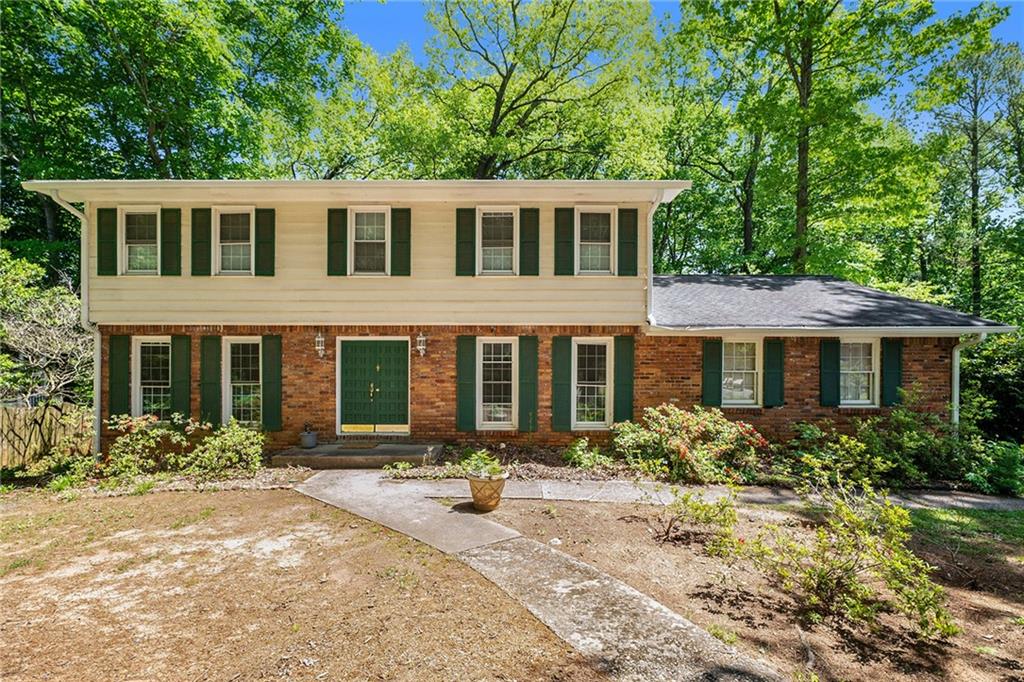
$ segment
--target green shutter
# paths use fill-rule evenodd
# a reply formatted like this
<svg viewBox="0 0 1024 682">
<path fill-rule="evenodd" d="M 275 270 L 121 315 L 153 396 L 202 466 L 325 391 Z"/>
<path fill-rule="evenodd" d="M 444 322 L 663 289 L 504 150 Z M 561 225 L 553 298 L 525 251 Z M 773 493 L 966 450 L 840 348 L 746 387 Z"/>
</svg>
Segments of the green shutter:
<svg viewBox="0 0 1024 682">
<path fill-rule="evenodd" d="M 394 276 L 409 276 L 411 272 L 411 208 L 392 208 L 391 213 L 391 251 L 390 274 Z"/>
<path fill-rule="evenodd" d="M 768 407 L 776 407 L 784 405 L 784 341 L 780 339 L 765 339 L 763 348 L 764 362 L 763 406 Z"/>
<path fill-rule="evenodd" d="M 345 276 L 347 272 L 347 209 L 342 208 L 338 209 L 328 209 L 328 222 L 327 275 L 332 276 Z"/>
<path fill-rule="evenodd" d="M 840 341 L 835 339 L 822 339 L 820 343 L 820 360 L 819 364 L 820 386 L 820 405 L 825 406 L 838 406 L 840 402 Z"/>
<path fill-rule="evenodd" d="M 706 406 L 721 406 L 722 400 L 722 341 L 718 339 L 705 339 L 703 343 L 702 366 L 702 404 Z"/>
<path fill-rule="evenodd" d="M 518 431 L 523 432 L 536 432 L 538 425 L 537 409 L 538 403 L 538 336 L 520 336 L 518 347 L 518 387 L 519 391 L 518 400 Z"/>
<path fill-rule="evenodd" d="M 519 223 L 519 275 L 526 276 L 539 276 L 539 208 L 524 208 L 520 210 Z"/>
<path fill-rule="evenodd" d="M 621 276 L 638 276 L 638 210 L 634 209 L 618 209 L 618 240 L 617 257 L 618 261 L 617 274 Z"/>
<path fill-rule="evenodd" d="M 476 336 L 461 335 L 457 337 L 456 356 L 456 427 L 458 431 L 474 431 L 476 427 Z"/>
<path fill-rule="evenodd" d="M 126 415 L 131 413 L 130 398 L 130 357 L 131 337 L 126 335 L 115 335 L 109 337 L 108 356 L 108 416 Z"/>
<path fill-rule="evenodd" d="M 892 339 L 882 339 L 881 348 L 881 369 L 882 373 L 881 394 L 881 402 L 883 406 L 894 406 L 901 402 L 900 388 L 902 387 L 902 357 L 903 343 L 902 339 L 894 338 Z"/>
<path fill-rule="evenodd" d="M 208 208 L 193 208 L 191 214 L 191 275 L 196 276 L 209 276 L 211 272 L 212 245 L 211 241 L 212 219 L 212 210 Z"/>
<path fill-rule="evenodd" d="M 571 392 L 572 354 L 572 338 L 568 336 L 557 336 L 552 338 L 551 375 L 551 412 L 552 416 L 551 421 L 552 430 L 558 432 L 571 431 L 573 403 Z"/>
<path fill-rule="evenodd" d="M 574 208 L 555 208 L 554 249 L 554 275 L 575 275 L 574 214 Z"/>
<path fill-rule="evenodd" d="M 186 417 L 191 416 L 191 337 L 183 335 L 174 335 L 171 339 L 171 411 Z"/>
<path fill-rule="evenodd" d="M 262 414 L 262 426 L 265 431 L 282 431 L 282 340 L 280 335 L 263 335 L 261 349 L 261 380 L 262 398 L 261 402 Z"/>
<path fill-rule="evenodd" d="M 258 276 L 275 276 L 275 226 L 276 218 L 275 209 L 269 208 L 256 208 L 255 213 L 255 245 L 254 274 Z"/>
<path fill-rule="evenodd" d="M 614 340 L 614 374 L 613 393 L 614 399 L 613 422 L 621 422 L 633 419 L 634 405 L 634 362 L 635 340 L 633 336 L 616 336 Z"/>
<path fill-rule="evenodd" d="M 181 276 L 181 208 L 166 208 L 161 210 L 160 223 L 160 276 Z"/>
<path fill-rule="evenodd" d="M 203 336 L 201 340 L 200 375 L 200 417 L 202 421 L 217 425 L 222 424 L 221 379 L 221 336 Z"/>
<path fill-rule="evenodd" d="M 97 212 L 97 276 L 113 276 L 118 274 L 118 245 L 117 208 L 99 208 Z"/>
<path fill-rule="evenodd" d="M 472 208 L 457 208 L 456 213 L 456 276 L 474 276 L 476 272 L 475 238 L 476 226 L 476 210 Z"/>
</svg>

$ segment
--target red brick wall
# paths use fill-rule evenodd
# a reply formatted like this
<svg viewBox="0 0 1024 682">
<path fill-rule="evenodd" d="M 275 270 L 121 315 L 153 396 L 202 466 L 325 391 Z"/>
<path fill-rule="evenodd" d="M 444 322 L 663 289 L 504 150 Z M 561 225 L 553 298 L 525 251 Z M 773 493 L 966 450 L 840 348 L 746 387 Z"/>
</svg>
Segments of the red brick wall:
<svg viewBox="0 0 1024 682">
<path fill-rule="evenodd" d="M 293 445 L 305 421 L 311 422 L 324 439 L 334 438 L 336 413 L 336 336 L 409 336 L 413 347 L 421 329 L 428 335 L 427 354 L 422 358 L 413 350 L 410 359 L 410 403 L 411 435 L 414 439 L 450 441 L 491 440 L 496 442 L 562 444 L 581 434 L 599 443 L 608 437 L 600 432 L 577 434 L 551 432 L 551 340 L 553 336 L 610 336 L 637 333 L 636 354 L 635 402 L 638 415 L 641 408 L 669 402 L 685 408 L 700 403 L 702 337 L 642 336 L 635 327 L 579 326 L 453 326 L 413 327 L 399 326 L 351 327 L 329 326 L 102 326 L 102 388 L 101 407 L 104 419 L 108 417 L 107 400 L 108 338 L 112 334 L 145 335 L 186 334 L 192 336 L 192 415 L 199 415 L 200 336 L 209 334 L 227 336 L 274 334 L 282 335 L 282 411 L 284 430 L 271 436 L 275 445 Z M 539 340 L 538 429 L 537 433 L 482 432 L 462 433 L 455 430 L 455 337 L 464 334 L 480 336 L 537 335 Z M 851 416 L 878 413 L 876 409 L 845 409 L 820 407 L 818 393 L 818 338 L 786 338 L 785 393 L 786 405 L 780 408 L 750 409 L 726 409 L 727 414 L 750 422 L 770 435 L 787 438 L 796 421 L 832 418 L 842 425 Z M 906 339 L 904 347 L 904 386 L 920 385 L 926 409 L 944 413 L 950 397 L 951 352 L 956 339 Z M 319 329 L 327 339 L 325 357 L 317 357 L 313 339 Z"/>
</svg>

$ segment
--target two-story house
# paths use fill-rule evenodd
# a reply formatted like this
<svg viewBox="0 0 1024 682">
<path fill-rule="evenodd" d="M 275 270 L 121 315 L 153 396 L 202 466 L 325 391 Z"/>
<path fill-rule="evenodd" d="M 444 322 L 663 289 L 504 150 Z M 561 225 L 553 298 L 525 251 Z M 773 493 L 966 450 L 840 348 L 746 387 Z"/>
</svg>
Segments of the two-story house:
<svg viewBox="0 0 1024 682">
<path fill-rule="evenodd" d="M 27 181 L 25 188 L 49 195 L 82 220 L 82 322 L 97 335 L 96 419 L 119 414 L 186 414 L 219 424 L 231 418 L 263 426 L 277 445 L 291 445 L 306 422 L 326 435 L 377 433 L 421 439 L 564 443 L 580 434 L 601 437 L 613 422 L 634 418 L 640 408 L 661 403 L 716 405 L 770 432 L 783 434 L 798 420 L 872 413 L 898 402 L 901 387 L 920 386 L 925 408 L 943 412 L 956 400 L 959 337 L 1013 329 L 992 322 L 826 277 L 654 276 L 652 265 L 652 220 L 656 208 L 690 186 L 680 181 L 111 181 Z"/>
</svg>

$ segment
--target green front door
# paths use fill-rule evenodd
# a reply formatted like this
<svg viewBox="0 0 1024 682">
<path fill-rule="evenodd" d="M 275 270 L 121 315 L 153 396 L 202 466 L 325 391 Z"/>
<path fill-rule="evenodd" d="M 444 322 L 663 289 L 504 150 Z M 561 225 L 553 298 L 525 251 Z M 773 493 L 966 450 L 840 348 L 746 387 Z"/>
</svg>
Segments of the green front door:
<svg viewBox="0 0 1024 682">
<path fill-rule="evenodd" d="M 408 375 L 409 349 L 407 341 L 358 341 L 341 341 L 340 371 L 341 430 L 350 432 L 371 431 L 408 431 Z"/>
</svg>

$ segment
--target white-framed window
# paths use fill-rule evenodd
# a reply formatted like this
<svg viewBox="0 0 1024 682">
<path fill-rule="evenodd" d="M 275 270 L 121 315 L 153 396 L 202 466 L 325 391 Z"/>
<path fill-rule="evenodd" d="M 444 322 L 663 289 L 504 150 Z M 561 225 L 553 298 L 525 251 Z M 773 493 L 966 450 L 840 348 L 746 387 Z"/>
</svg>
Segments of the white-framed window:
<svg viewBox="0 0 1024 682">
<path fill-rule="evenodd" d="M 232 418 L 244 424 L 260 424 L 262 420 L 262 396 L 261 337 L 225 337 L 223 341 L 222 360 L 222 394 L 223 400 L 222 419 L 225 424 Z"/>
<path fill-rule="evenodd" d="M 118 206 L 119 233 L 120 237 L 121 269 L 122 274 L 137 275 L 159 275 L 160 249 L 160 206 L 149 205 L 145 206 Z"/>
<path fill-rule="evenodd" d="M 722 345 L 722 406 L 755 406 L 760 404 L 761 344 L 755 340 L 738 339 L 734 340 L 724 339 Z"/>
<path fill-rule="evenodd" d="M 386 206 L 349 207 L 349 219 L 348 271 L 354 275 L 388 275 L 390 271 L 390 208 Z"/>
<path fill-rule="evenodd" d="M 840 406 L 874 406 L 878 404 L 879 377 L 879 343 L 877 339 L 850 339 L 840 341 Z"/>
<path fill-rule="evenodd" d="M 603 429 L 611 426 L 612 410 L 613 342 L 611 338 L 572 338 L 572 390 L 573 400 L 572 429 Z"/>
<path fill-rule="evenodd" d="M 212 211 L 215 272 L 220 275 L 252 275 L 254 256 L 254 219 L 255 209 L 251 206 L 215 206 Z"/>
<path fill-rule="evenodd" d="M 577 206 L 575 210 L 576 274 L 615 275 L 615 265 L 616 208 L 611 206 Z"/>
<path fill-rule="evenodd" d="M 482 275 L 515 275 L 518 271 L 518 251 L 519 209 L 514 206 L 477 206 L 477 272 Z"/>
<path fill-rule="evenodd" d="M 477 337 L 477 428 L 481 430 L 513 430 L 517 427 L 518 399 L 517 391 L 518 339 L 514 337 L 503 338 Z"/>
<path fill-rule="evenodd" d="M 172 413 L 171 396 L 171 339 L 167 336 L 132 336 L 131 396 L 133 416 L 154 415 L 161 421 L 169 421 Z"/>
</svg>

